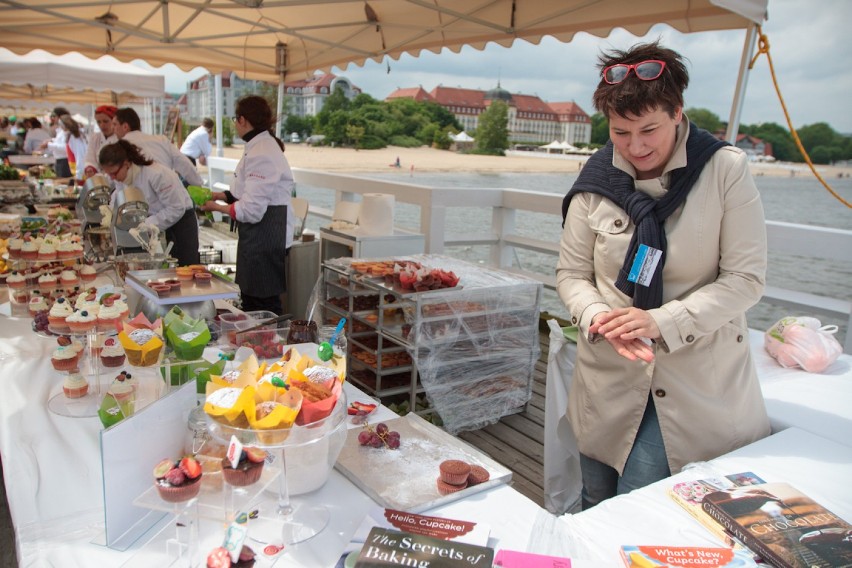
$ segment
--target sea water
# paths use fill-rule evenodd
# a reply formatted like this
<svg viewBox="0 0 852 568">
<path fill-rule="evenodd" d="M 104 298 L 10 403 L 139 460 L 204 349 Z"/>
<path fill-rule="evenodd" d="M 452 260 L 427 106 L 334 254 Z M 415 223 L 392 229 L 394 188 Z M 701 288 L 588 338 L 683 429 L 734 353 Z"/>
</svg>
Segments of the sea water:
<svg viewBox="0 0 852 568">
<path fill-rule="evenodd" d="M 755 181 L 761 194 L 767 220 L 852 230 L 852 212 L 826 190 L 811 173 L 796 172 L 794 177 L 756 176 Z M 779 287 L 807 291 L 814 294 L 852 301 L 852 266 L 789 255 L 780 250 L 772 250 L 769 255 L 767 283 Z M 388 174 L 366 174 L 362 177 L 435 187 L 480 188 L 502 188 L 552 193 L 564 195 L 576 179 L 577 174 L 505 173 L 482 174 L 476 173 L 415 173 L 412 177 L 402 171 Z M 558 216 L 518 211 L 516 217 L 516 230 L 518 234 L 539 239 L 558 241 L 561 231 L 561 220 Z M 470 233 L 470 227 L 490 227 L 491 208 L 448 208 L 446 223 L 448 234 Z M 787 308 L 761 303 L 747 312 L 749 326 L 756 329 L 766 329 L 783 316 L 794 315 Z M 514 261 L 515 266 L 534 272 L 552 275 L 555 269 L 556 257 L 518 249 Z M 486 263 L 489 257 L 488 246 L 472 247 L 447 247 L 445 254 L 476 263 Z M 419 207 L 398 202 L 395 211 L 395 224 L 399 227 L 416 229 L 419 225 Z M 333 209 L 333 193 L 299 184 L 298 193 L 317 206 Z M 568 314 L 555 292 L 545 290 L 542 301 L 542 310 L 565 319 Z M 826 179 L 835 192 L 848 201 L 852 201 L 852 177 Z M 819 317 L 824 324 L 835 324 L 841 327 L 838 337 L 842 344 L 847 322 L 845 318 Z M 321 223 L 314 219 L 313 229 L 317 230 Z"/>
</svg>

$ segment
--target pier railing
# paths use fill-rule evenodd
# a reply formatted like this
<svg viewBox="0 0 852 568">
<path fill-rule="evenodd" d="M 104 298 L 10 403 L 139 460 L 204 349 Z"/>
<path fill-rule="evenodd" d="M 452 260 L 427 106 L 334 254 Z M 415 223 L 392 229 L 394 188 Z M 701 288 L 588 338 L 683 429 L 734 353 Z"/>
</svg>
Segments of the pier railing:
<svg viewBox="0 0 852 568">
<path fill-rule="evenodd" d="M 515 266 L 514 260 L 524 251 L 552 256 L 554 267 L 559 253 L 558 234 L 554 239 L 544 240 L 519 234 L 516 230 L 516 220 L 518 212 L 530 212 L 561 217 L 562 194 L 495 188 L 441 188 L 408 183 L 370 179 L 364 177 L 292 168 L 297 184 L 334 192 L 334 201 L 358 201 L 363 193 L 383 193 L 393 195 L 396 202 L 419 206 L 419 227 L 405 227 L 425 235 L 425 252 L 438 254 L 453 246 L 485 246 L 489 248 L 488 262 L 490 266 L 527 276 L 541 282 L 548 289 L 555 290 L 555 274 L 528 271 Z M 814 258 L 827 260 L 842 266 L 852 266 L 852 231 L 772 221 L 766 221 L 769 250 L 801 258 L 805 263 Z M 767 286 L 763 300 L 802 313 L 838 318 L 846 322 L 844 351 L 852 354 L 852 302 L 845 299 L 822 296 L 806 291 Z M 491 209 L 490 225 L 469 228 L 463 233 L 450 233 L 447 226 L 447 212 L 459 207 Z M 212 156 L 208 161 L 211 184 L 227 183 L 237 165 L 237 160 Z M 332 211 L 311 205 L 310 217 L 331 220 Z"/>
</svg>

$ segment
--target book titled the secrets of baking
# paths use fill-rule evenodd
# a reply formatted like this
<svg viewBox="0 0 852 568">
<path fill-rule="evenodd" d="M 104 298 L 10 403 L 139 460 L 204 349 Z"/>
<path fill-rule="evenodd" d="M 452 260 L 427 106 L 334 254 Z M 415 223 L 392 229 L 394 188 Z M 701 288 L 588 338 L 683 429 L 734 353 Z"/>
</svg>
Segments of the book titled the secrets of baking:
<svg viewBox="0 0 852 568">
<path fill-rule="evenodd" d="M 370 532 L 355 563 L 355 568 L 382 568 L 398 566 L 412 566 L 434 568 L 491 568 L 495 551 L 491 548 L 435 538 L 422 535 L 415 535 L 374 526 Z"/>
<path fill-rule="evenodd" d="M 769 483 L 750 487 L 738 487 L 706 494 L 702 500 L 703 509 L 720 523 L 746 546 L 759 555 L 765 561 L 778 568 L 835 568 L 852 567 L 852 525 L 787 483 Z"/>
</svg>

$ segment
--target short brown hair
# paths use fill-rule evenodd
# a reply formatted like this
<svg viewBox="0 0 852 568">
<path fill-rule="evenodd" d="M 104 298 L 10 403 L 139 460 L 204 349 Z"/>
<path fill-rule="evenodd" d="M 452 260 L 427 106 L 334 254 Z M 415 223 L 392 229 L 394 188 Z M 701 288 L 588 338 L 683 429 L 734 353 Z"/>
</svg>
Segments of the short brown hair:
<svg viewBox="0 0 852 568">
<path fill-rule="evenodd" d="M 214 121 L 211 118 L 207 117 L 202 120 L 202 126 L 206 128 L 207 129 L 213 129 L 214 125 Z"/>
<path fill-rule="evenodd" d="M 675 51 L 661 46 L 656 41 L 651 43 L 638 44 L 625 51 L 615 50 L 600 53 L 598 60 L 598 67 L 602 73 L 605 68 L 615 64 L 634 64 L 647 60 L 657 60 L 664 61 L 666 66 L 662 74 L 658 79 L 648 81 L 640 80 L 632 71 L 622 82 L 612 85 L 601 79 L 593 95 L 593 103 L 596 110 L 609 117 L 615 114 L 626 118 L 629 113 L 637 117 L 645 112 L 660 108 L 673 117 L 677 108 L 684 106 L 683 93 L 689 84 L 689 76 L 684 63 L 684 58 Z"/>
</svg>

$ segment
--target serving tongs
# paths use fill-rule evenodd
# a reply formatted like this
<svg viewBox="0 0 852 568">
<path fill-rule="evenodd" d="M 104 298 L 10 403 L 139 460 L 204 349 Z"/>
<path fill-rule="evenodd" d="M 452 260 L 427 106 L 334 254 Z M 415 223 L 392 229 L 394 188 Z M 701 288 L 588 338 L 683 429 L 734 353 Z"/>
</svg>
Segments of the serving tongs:
<svg viewBox="0 0 852 568">
<path fill-rule="evenodd" d="M 235 339 L 241 335 L 253 331 L 255 331 L 269 325 L 277 324 L 292 318 L 292 314 L 286 314 L 279 316 L 266 320 L 256 325 L 246 329 L 240 330 L 235 332 Z M 239 341 L 235 341 L 235 343 L 239 344 Z"/>
</svg>

